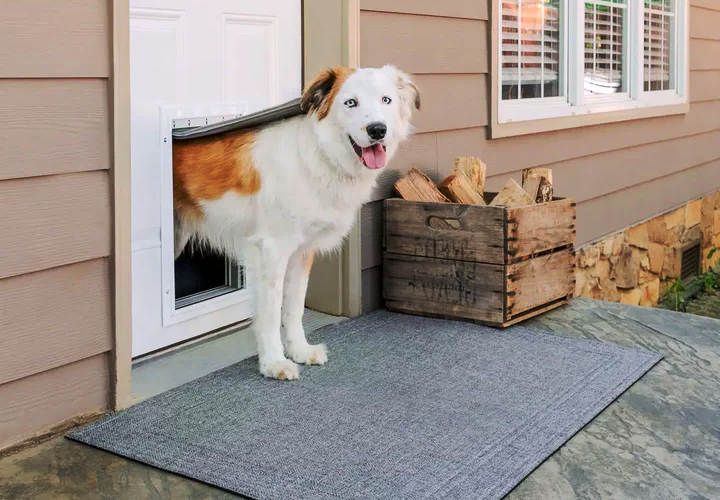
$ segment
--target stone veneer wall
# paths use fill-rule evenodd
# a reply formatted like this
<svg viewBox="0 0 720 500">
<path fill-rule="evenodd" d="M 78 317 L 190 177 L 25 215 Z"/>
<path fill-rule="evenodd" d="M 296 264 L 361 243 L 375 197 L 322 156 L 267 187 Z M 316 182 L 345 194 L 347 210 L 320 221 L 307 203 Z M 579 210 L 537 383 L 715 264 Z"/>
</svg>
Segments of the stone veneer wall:
<svg viewBox="0 0 720 500">
<path fill-rule="evenodd" d="M 673 281 L 680 276 L 681 254 L 686 245 L 701 240 L 703 271 L 720 262 L 720 251 L 716 252 L 711 262 L 707 257 L 711 248 L 720 246 L 720 190 L 700 199 L 694 200 L 683 206 L 581 248 L 577 252 L 576 290 L 575 296 L 643 306 L 654 306 Z"/>
</svg>

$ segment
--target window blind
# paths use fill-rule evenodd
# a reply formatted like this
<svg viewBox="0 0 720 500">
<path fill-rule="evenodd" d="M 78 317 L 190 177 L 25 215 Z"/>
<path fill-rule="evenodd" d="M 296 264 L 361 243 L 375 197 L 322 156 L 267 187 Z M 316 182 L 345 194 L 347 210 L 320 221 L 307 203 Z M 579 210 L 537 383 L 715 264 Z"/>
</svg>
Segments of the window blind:
<svg viewBox="0 0 720 500">
<path fill-rule="evenodd" d="M 624 91 L 623 63 L 625 54 L 624 31 L 626 12 L 625 3 L 617 1 L 610 2 L 598 0 L 591 2 L 585 2 L 585 53 L 584 57 L 585 65 L 585 71 L 584 86 L 586 94 L 610 94 Z"/>
<path fill-rule="evenodd" d="M 672 54 L 671 31 L 674 24 L 674 2 L 670 0 L 645 0 L 644 19 L 644 90 L 669 90 L 671 86 L 671 58 Z"/>
<path fill-rule="evenodd" d="M 502 22 L 501 58 L 503 99 L 510 99 L 552 97 L 560 95 L 560 87 L 559 80 L 561 52 L 560 42 L 561 34 L 559 0 L 504 0 L 502 4 Z"/>
</svg>

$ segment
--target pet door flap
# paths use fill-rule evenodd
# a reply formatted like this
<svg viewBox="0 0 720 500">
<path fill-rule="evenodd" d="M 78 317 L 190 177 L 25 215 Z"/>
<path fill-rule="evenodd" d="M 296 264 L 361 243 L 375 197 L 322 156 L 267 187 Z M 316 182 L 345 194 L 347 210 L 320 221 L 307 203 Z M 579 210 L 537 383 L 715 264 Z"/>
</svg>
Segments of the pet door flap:
<svg viewBox="0 0 720 500">
<path fill-rule="evenodd" d="M 173 130 L 172 134 L 174 140 L 185 140 L 208 136 L 250 128 L 285 119 L 300 115 L 305 113 L 301 108 L 301 99 L 297 98 L 283 104 L 272 107 L 230 120 L 224 121 L 195 128 L 182 130 Z"/>
</svg>

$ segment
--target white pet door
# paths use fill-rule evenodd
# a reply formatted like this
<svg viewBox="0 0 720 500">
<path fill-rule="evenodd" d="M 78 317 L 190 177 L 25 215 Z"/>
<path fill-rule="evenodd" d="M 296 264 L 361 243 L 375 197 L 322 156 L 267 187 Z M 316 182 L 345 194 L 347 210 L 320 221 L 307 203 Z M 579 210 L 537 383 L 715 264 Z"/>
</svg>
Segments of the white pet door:
<svg viewBox="0 0 720 500">
<path fill-rule="evenodd" d="M 239 117 L 247 113 L 247 103 L 232 104 L 203 107 L 164 107 L 160 109 L 161 143 L 161 200 L 162 224 L 161 228 L 163 307 L 163 326 L 169 326 L 202 315 L 211 313 L 231 306 L 247 313 L 248 318 L 251 310 L 249 303 L 251 296 L 242 260 L 234 256 L 223 255 L 207 247 L 194 245 L 192 240 L 175 260 L 172 200 L 172 131 L 190 129 Z"/>
<path fill-rule="evenodd" d="M 135 197 L 133 209 L 144 211 L 137 214 L 137 220 L 145 221 L 148 213 L 157 212 L 158 229 L 136 230 L 136 236 L 146 236 L 146 240 L 136 238 L 133 244 L 133 356 L 137 356 L 184 341 L 250 318 L 252 314 L 252 291 L 246 278 L 243 262 L 201 247 L 192 252 L 187 249 L 176 259 L 174 253 L 174 234 L 172 164 L 172 130 L 198 126 L 238 117 L 247 112 L 247 103 L 200 107 L 162 107 L 157 112 L 159 126 L 153 149 L 159 153 L 158 178 L 151 177 L 152 171 L 139 170 L 133 183 L 140 189 L 143 180 L 154 180 L 153 189 L 147 189 L 147 198 Z M 141 160 L 143 151 L 139 148 L 134 154 Z"/>
</svg>

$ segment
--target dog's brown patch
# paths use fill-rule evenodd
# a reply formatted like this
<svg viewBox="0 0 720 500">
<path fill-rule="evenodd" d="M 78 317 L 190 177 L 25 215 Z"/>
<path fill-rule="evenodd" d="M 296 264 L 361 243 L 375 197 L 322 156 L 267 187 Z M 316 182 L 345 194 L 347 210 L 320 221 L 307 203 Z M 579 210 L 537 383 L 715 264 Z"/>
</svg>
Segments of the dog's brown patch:
<svg viewBox="0 0 720 500">
<path fill-rule="evenodd" d="M 316 112 L 319 120 L 326 118 L 329 113 L 332 104 L 340 89 L 347 79 L 355 70 L 351 68 L 339 67 L 322 71 L 307 87 L 303 93 L 301 101 L 301 109 L 309 113 Z"/>
<path fill-rule="evenodd" d="M 261 178 L 253 164 L 252 151 L 256 138 L 256 131 L 249 131 L 240 134 L 228 135 L 221 137 L 215 136 L 175 142 L 173 146 L 173 173 L 174 205 L 176 210 L 185 217 L 196 219 L 203 217 L 200 202 L 216 200 L 231 190 L 243 195 L 253 195 L 261 189 Z"/>
<path fill-rule="evenodd" d="M 314 261 L 314 252 L 311 252 L 311 253 L 304 255 L 304 262 L 303 262 L 305 270 L 307 275 L 309 275 Z"/>
<path fill-rule="evenodd" d="M 421 109 L 421 104 L 420 93 L 418 88 L 414 83 L 410 83 L 409 86 L 413 89 L 414 95 L 413 102 L 416 109 L 419 110 Z"/>
</svg>

